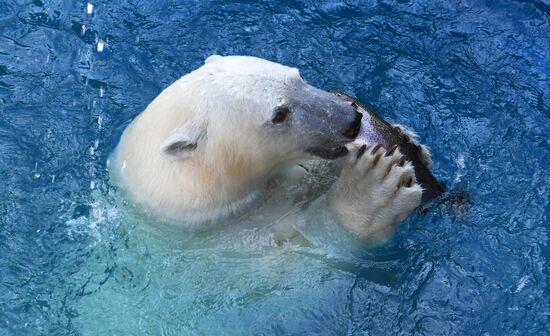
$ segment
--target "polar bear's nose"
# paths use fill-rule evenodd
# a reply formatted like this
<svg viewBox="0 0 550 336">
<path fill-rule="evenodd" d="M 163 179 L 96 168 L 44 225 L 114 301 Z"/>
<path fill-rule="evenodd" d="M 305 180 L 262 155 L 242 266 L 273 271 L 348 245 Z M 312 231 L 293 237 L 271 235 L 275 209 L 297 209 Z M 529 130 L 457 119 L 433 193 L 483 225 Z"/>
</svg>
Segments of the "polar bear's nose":
<svg viewBox="0 0 550 336">
<path fill-rule="evenodd" d="M 352 140 L 356 138 L 360 131 L 361 124 L 362 114 L 356 111 L 355 112 L 355 117 L 353 121 L 350 125 L 342 134 L 347 138 L 352 139 Z"/>
</svg>

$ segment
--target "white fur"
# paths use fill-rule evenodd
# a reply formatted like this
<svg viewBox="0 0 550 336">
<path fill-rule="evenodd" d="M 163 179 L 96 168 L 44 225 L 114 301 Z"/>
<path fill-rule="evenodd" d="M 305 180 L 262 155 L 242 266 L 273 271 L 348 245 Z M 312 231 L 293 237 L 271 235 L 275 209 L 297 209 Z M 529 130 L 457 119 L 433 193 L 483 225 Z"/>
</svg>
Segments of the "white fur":
<svg viewBox="0 0 550 336">
<path fill-rule="evenodd" d="M 359 237 L 365 240 L 376 241 L 383 241 L 392 234 L 397 224 L 401 222 L 416 208 L 421 204 L 422 188 L 416 183 L 414 169 L 410 163 L 406 162 L 402 167 L 398 164 L 402 156 L 397 149 L 391 156 L 386 156 L 386 150 L 382 148 L 373 153 L 374 146 L 367 147 L 363 155 L 358 157 L 358 147 L 346 158 L 340 177 L 332 187 L 329 193 L 329 206 L 331 211 L 341 223 Z M 411 186 L 406 185 L 410 178 L 413 182 Z"/>
<path fill-rule="evenodd" d="M 204 66 L 184 76 L 163 91 L 126 129 L 110 161 L 113 179 L 126 190 L 132 200 L 146 206 L 151 211 L 170 219 L 193 221 L 213 220 L 235 212 L 251 202 L 274 171 L 291 162 L 305 159 L 310 156 L 298 150 L 292 138 L 265 139 L 260 127 L 270 118 L 274 107 L 281 103 L 287 90 L 307 85 L 300 76 L 298 70 L 256 58 L 255 57 L 210 57 Z M 196 149 L 176 155 L 167 155 L 163 150 L 176 141 L 196 143 Z M 257 80 L 262 78 L 262 85 L 258 85 Z"/>
<path fill-rule="evenodd" d="M 149 211 L 173 221 L 186 224 L 216 220 L 248 208 L 262 191 L 267 181 L 291 163 L 303 161 L 312 158 L 290 137 L 267 136 L 262 127 L 271 116 L 274 108 L 285 101 L 287 91 L 305 89 L 307 85 L 300 76 L 298 70 L 256 58 L 235 56 L 226 57 L 210 56 L 202 67 L 184 76 L 167 88 L 128 126 L 108 164 L 114 182 L 122 187 L 133 201 L 142 205 Z M 393 156 L 380 158 L 377 165 L 373 164 L 375 155 L 366 154 L 359 160 L 354 159 L 354 152 L 346 160 L 341 176 L 329 194 L 329 207 L 339 221 L 358 236 L 367 239 L 382 239 L 419 204 L 421 189 L 416 183 L 411 188 L 403 187 L 404 179 L 415 174 L 409 164 L 402 168 L 394 166 L 401 155 L 397 152 Z"/>
</svg>

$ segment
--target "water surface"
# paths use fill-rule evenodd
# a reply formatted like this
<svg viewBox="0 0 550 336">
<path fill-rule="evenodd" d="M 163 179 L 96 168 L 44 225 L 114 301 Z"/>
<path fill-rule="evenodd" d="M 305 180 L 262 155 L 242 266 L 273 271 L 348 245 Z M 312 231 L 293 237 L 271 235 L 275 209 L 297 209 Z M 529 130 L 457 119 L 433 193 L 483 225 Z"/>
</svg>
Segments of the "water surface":
<svg viewBox="0 0 550 336">
<path fill-rule="evenodd" d="M 371 335 L 419 334 L 516 335 L 547 334 L 550 329 L 549 269 L 550 183 L 550 4 L 546 1 L 226 1 L 28 1 L 4 0 L 0 2 L 0 268 L 0 335 L 280 334 Z M 320 249 L 319 244 L 275 244 L 264 229 L 241 226 L 193 235 L 175 234 L 135 216 L 113 193 L 104 164 L 126 125 L 167 85 L 198 66 L 211 54 L 242 54 L 258 56 L 299 68 L 304 78 L 321 89 L 343 91 L 375 107 L 385 118 L 412 127 L 432 150 L 436 174 L 451 188 L 469 191 L 473 206 L 460 217 L 445 207 L 436 207 L 424 215 L 414 214 L 387 245 L 374 249 L 360 248 L 350 252 L 337 244 Z"/>
</svg>

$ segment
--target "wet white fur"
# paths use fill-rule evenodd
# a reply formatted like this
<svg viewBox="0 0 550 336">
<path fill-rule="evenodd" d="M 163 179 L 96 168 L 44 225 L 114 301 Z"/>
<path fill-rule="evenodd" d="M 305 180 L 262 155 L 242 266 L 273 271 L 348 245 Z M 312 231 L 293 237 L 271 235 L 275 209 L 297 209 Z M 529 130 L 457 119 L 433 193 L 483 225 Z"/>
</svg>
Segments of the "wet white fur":
<svg viewBox="0 0 550 336">
<path fill-rule="evenodd" d="M 130 198 L 155 214 L 186 225 L 213 221 L 248 208 L 263 191 L 267 181 L 284 167 L 312 158 L 290 139 L 283 137 L 274 139 L 265 136 L 261 130 L 262 125 L 270 118 L 274 107 L 281 103 L 287 90 L 300 90 L 307 85 L 300 76 L 298 70 L 256 58 L 235 56 L 225 57 L 213 56 L 200 68 L 184 76 L 163 91 L 126 129 L 117 148 L 110 158 L 109 167 L 113 180 L 125 190 Z M 417 183 L 408 189 L 402 185 L 408 176 L 415 177 L 412 167 L 408 164 L 401 168 L 394 165 L 401 155 L 397 152 L 392 156 L 380 158 L 376 165 L 372 164 L 375 156 L 369 152 L 356 161 L 353 153 L 346 159 L 341 175 L 329 194 L 329 208 L 337 219 L 360 238 L 382 240 L 419 205 L 421 190 Z M 170 153 L 170 146 L 179 141 L 186 147 L 175 155 Z"/>
<path fill-rule="evenodd" d="M 281 167 L 293 162 L 307 159 L 311 156 L 297 149 L 298 145 L 288 138 L 266 139 L 261 129 L 262 125 L 269 120 L 275 107 L 282 103 L 285 91 L 291 89 L 300 90 L 307 86 L 296 69 L 252 57 L 223 57 L 215 56 L 207 59 L 206 64 L 181 78 L 163 91 L 126 129 L 116 150 L 111 157 L 109 167 L 115 183 L 122 186 L 132 200 L 143 205 L 150 211 L 172 220 L 181 220 L 187 223 L 219 219 L 235 212 L 251 203 L 272 174 Z M 178 138 L 196 143 L 196 150 L 176 155 L 167 155 L 162 151 L 170 141 Z"/>
<path fill-rule="evenodd" d="M 328 195 L 330 211 L 335 215 L 338 220 L 360 238 L 374 242 L 384 240 L 392 234 L 397 224 L 401 222 L 415 209 L 421 204 L 422 188 L 416 182 L 414 170 L 410 162 L 406 162 L 402 167 L 398 164 L 402 156 L 398 149 L 388 156 L 386 150 L 381 148 L 374 152 L 374 146 L 366 148 L 364 154 L 358 157 L 358 148 L 351 152 L 346 158 L 339 178 L 332 187 Z M 412 186 L 406 186 L 409 179 L 413 181 Z"/>
</svg>

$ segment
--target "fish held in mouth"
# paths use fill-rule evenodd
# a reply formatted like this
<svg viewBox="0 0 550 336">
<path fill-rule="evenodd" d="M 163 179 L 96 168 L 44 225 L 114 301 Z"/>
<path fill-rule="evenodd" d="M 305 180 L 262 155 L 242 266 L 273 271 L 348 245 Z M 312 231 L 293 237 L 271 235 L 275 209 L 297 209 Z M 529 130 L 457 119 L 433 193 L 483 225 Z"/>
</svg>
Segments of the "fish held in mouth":
<svg viewBox="0 0 550 336">
<path fill-rule="evenodd" d="M 361 120 L 361 128 L 354 142 L 360 144 L 365 144 L 368 146 L 382 145 L 387 151 L 392 151 L 398 148 L 405 158 L 412 163 L 417 181 L 423 188 L 422 200 L 427 201 L 431 200 L 442 194 L 445 190 L 445 186 L 435 178 L 431 171 L 431 161 L 427 152 L 422 146 L 414 142 L 410 134 L 401 127 L 390 124 L 381 117 L 371 108 L 357 100 L 341 93 L 334 93 L 336 95 L 356 108 L 363 116 Z"/>
</svg>

